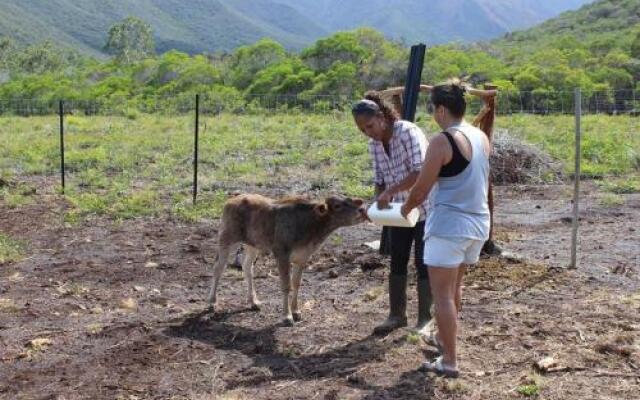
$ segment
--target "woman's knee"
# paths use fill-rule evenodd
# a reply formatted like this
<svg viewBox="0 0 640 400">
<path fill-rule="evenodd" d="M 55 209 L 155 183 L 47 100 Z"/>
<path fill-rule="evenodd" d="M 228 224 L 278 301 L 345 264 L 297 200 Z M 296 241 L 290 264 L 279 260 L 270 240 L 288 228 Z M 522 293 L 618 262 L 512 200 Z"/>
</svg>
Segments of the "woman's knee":
<svg viewBox="0 0 640 400">
<path fill-rule="evenodd" d="M 456 313 L 457 308 L 455 302 L 454 298 L 439 298 L 441 299 L 436 298 L 434 301 L 434 306 L 435 312 L 442 315 L 443 314 L 452 315 Z"/>
<path fill-rule="evenodd" d="M 448 302 L 455 303 L 457 292 L 455 284 L 455 278 L 446 280 L 440 279 L 431 274 L 429 278 L 431 290 L 432 295 L 434 303 L 444 304 Z M 451 284 L 452 279 L 454 283 Z"/>
</svg>

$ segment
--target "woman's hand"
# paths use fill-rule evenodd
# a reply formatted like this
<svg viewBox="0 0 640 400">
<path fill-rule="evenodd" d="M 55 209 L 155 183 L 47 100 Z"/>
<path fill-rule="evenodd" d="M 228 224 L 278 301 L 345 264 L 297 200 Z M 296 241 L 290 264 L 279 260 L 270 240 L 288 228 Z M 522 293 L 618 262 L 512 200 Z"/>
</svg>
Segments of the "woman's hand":
<svg viewBox="0 0 640 400">
<path fill-rule="evenodd" d="M 401 208 L 401 214 L 403 217 L 403 218 L 407 219 L 408 214 L 412 211 L 413 208 L 408 208 L 406 203 L 404 203 Z"/>
<path fill-rule="evenodd" d="M 385 190 L 378 196 L 376 200 L 377 202 L 377 206 L 379 210 L 390 208 L 389 204 L 392 200 L 393 196 L 389 190 Z"/>
</svg>

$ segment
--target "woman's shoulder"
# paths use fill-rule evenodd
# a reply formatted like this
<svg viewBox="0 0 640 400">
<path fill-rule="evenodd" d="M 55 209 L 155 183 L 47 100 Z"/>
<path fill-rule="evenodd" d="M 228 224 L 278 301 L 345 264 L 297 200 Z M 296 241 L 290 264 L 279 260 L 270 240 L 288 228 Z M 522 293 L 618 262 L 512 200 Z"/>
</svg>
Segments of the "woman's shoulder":
<svg viewBox="0 0 640 400">
<path fill-rule="evenodd" d="M 418 128 L 418 126 L 414 123 L 410 121 L 399 119 L 401 120 L 397 120 L 394 124 L 394 128 L 397 129 L 405 130 L 409 130 L 413 128 Z"/>
<path fill-rule="evenodd" d="M 461 124 L 460 125 L 460 130 L 462 130 L 466 132 L 480 133 L 484 134 L 484 132 L 480 129 L 472 124 L 466 121 L 465 121 Z"/>
<path fill-rule="evenodd" d="M 399 120 L 395 122 L 394 127 L 395 132 L 401 135 L 409 135 L 419 133 L 423 135 L 425 134 L 420 127 L 414 123 L 409 121 L 403 120 Z"/>
</svg>

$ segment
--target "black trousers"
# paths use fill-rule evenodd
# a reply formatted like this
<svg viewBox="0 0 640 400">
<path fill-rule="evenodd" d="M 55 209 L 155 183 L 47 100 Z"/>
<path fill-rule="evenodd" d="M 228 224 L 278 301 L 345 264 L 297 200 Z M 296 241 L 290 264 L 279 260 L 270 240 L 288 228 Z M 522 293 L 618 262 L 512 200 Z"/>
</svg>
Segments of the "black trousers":
<svg viewBox="0 0 640 400">
<path fill-rule="evenodd" d="M 412 244 L 414 244 L 414 254 L 416 270 L 418 279 L 428 279 L 428 274 L 426 266 L 424 264 L 424 233 L 425 221 L 419 221 L 414 228 L 394 227 L 389 227 L 389 234 L 391 254 L 391 275 L 407 275 L 407 266 L 409 261 Z"/>
</svg>

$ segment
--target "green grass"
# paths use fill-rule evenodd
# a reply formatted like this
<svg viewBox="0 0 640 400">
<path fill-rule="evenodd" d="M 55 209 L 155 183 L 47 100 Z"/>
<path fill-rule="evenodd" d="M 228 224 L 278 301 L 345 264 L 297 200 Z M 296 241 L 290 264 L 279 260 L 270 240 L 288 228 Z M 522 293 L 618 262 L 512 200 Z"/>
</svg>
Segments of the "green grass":
<svg viewBox="0 0 640 400">
<path fill-rule="evenodd" d="M 582 118 L 582 132 L 581 147 L 583 156 L 581 166 L 582 175 L 588 177 L 601 177 L 611 175 L 621 175 L 640 172 L 640 118 L 625 116 L 587 115 Z M 497 129 L 505 129 L 512 135 L 540 147 L 554 158 L 563 162 L 566 173 L 573 173 L 575 156 L 575 122 L 573 116 L 536 116 L 520 114 L 509 116 L 498 117 L 495 125 Z"/>
<path fill-rule="evenodd" d="M 617 194 L 625 194 L 636 193 L 640 192 L 640 175 L 635 176 L 628 176 L 620 178 L 612 178 L 604 180 L 599 182 L 599 186 L 606 191 L 611 192 Z"/>
<path fill-rule="evenodd" d="M 75 223 L 90 215 L 107 215 L 120 219 L 156 214 L 164 210 L 188 221 L 219 216 L 227 192 L 255 190 L 265 187 L 290 187 L 292 192 L 316 190 L 366 197 L 372 196 L 370 164 L 365 138 L 355 129 L 349 116 L 334 117 L 284 114 L 271 115 L 223 115 L 213 118 L 202 118 L 200 138 L 199 200 L 195 208 L 191 201 L 193 134 L 193 122 L 190 116 L 169 118 L 157 115 L 138 115 L 134 118 L 67 116 L 65 124 L 66 197 L 74 207 L 65 214 L 65 222 Z M 59 139 L 55 117 L 14 118 L 4 118 L 0 131 L 0 167 L 16 176 L 49 176 L 54 183 L 59 173 Z M 13 188 L 4 188 L 3 201 L 17 206 L 27 203 Z"/>
<path fill-rule="evenodd" d="M 531 397 L 536 396 L 539 392 L 539 387 L 535 384 L 529 384 L 525 385 L 521 385 L 516 388 L 517 392 L 527 397 Z"/>
<path fill-rule="evenodd" d="M 421 337 L 419 333 L 413 332 L 411 332 L 407 334 L 405 338 L 407 342 L 408 343 L 412 345 L 417 345 L 420 343 Z"/>
<path fill-rule="evenodd" d="M 100 117 L 70 116 L 65 118 L 66 197 L 73 206 L 64 217 L 66 222 L 75 223 L 93 215 L 105 215 L 118 219 L 153 216 L 166 211 L 187 221 L 218 217 L 227 194 L 239 191 L 266 191 L 285 188 L 294 193 L 316 190 L 322 194 L 333 192 L 366 198 L 373 196 L 371 164 L 365 136 L 358 132 L 348 114 L 313 115 L 291 112 L 272 114 L 238 115 L 225 114 L 201 118 L 200 140 L 199 201 L 194 207 L 191 200 L 193 133 L 193 116 L 169 116 L 141 114 L 131 117 Z M 638 192 L 640 167 L 640 118 L 598 115 L 583 117 L 583 173 L 588 176 L 615 178 L 600 181 L 605 188 L 614 193 Z M 3 117 L 0 126 L 0 169 L 3 177 L 15 177 L 14 182 L 28 182 L 31 177 L 48 176 L 54 185 L 59 175 L 59 140 L 57 116 L 27 118 Z M 566 173 L 573 170 L 574 144 L 573 116 L 504 115 L 497 118 L 495 128 L 534 144 L 565 164 Z M 35 201 L 34 187 L 23 184 L 5 185 L 0 187 L 1 200 L 10 207 L 18 208 Z M 430 117 L 420 114 L 418 123 L 431 136 L 438 130 Z M 38 194 L 46 189 L 37 187 Z"/>
<path fill-rule="evenodd" d="M 526 397 L 537 397 L 540 393 L 543 388 L 544 384 L 543 379 L 538 373 L 533 373 L 523 378 L 521 384 L 517 386 L 516 391 L 520 394 Z"/>
<path fill-rule="evenodd" d="M 29 185 L 22 183 L 15 183 L 13 178 L 4 170 L 3 174 L 0 178 L 0 198 L 9 208 L 14 209 L 30 204 L 34 202 L 33 196 L 36 192 L 35 188 Z"/>
<path fill-rule="evenodd" d="M 227 197 L 224 191 L 219 190 L 215 192 L 206 194 L 199 197 L 195 205 L 193 203 L 191 198 L 183 197 L 178 197 L 174 202 L 172 210 L 173 214 L 186 221 L 195 222 L 205 218 L 215 218 L 221 215 L 224 202 Z"/>
<path fill-rule="evenodd" d="M 0 232 L 0 265 L 7 263 L 13 262 L 17 261 L 22 258 L 24 251 L 25 245 L 21 242 L 10 237 Z"/>
<path fill-rule="evenodd" d="M 599 199 L 599 203 L 603 206 L 609 208 L 615 208 L 624 205 L 625 201 L 624 197 L 618 194 L 612 193 L 606 193 Z"/>
</svg>

